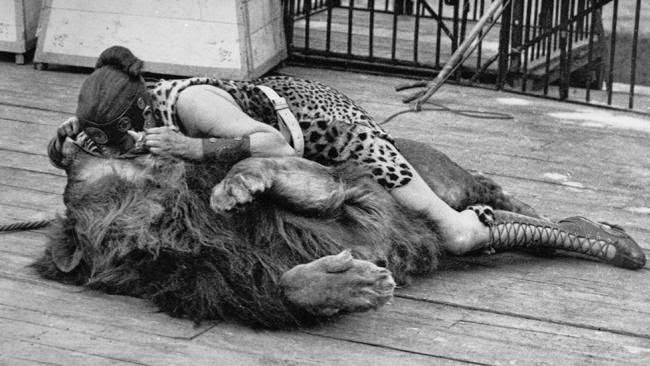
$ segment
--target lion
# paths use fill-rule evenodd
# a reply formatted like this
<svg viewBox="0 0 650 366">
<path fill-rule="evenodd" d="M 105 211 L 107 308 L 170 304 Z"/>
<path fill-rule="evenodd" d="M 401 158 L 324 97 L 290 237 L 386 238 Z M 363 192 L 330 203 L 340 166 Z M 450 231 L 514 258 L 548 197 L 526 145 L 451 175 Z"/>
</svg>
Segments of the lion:
<svg viewBox="0 0 650 366">
<path fill-rule="evenodd" d="M 440 262 L 443 238 L 436 224 L 420 214 L 400 206 L 368 173 L 351 164 L 329 167 L 298 157 L 266 158 L 248 158 L 233 165 L 212 161 L 198 163 L 146 154 L 126 159 L 95 156 L 68 139 L 64 145 L 68 181 L 64 192 L 65 214 L 57 217 L 44 253 L 32 266 L 45 278 L 111 293 L 145 298 L 172 316 L 188 318 L 196 322 L 217 319 L 238 321 L 255 327 L 280 328 L 311 325 L 346 313 L 376 309 L 390 300 L 397 285 L 409 284 L 414 276 L 423 276 L 435 270 Z M 469 173 L 438 151 L 424 144 L 402 139 L 397 144 L 439 196 L 456 209 L 482 204 L 542 221 L 532 208 L 505 194 L 497 184 L 483 176 Z M 612 253 L 604 249 L 601 259 Z M 519 245 L 509 241 L 507 248 Z"/>
</svg>

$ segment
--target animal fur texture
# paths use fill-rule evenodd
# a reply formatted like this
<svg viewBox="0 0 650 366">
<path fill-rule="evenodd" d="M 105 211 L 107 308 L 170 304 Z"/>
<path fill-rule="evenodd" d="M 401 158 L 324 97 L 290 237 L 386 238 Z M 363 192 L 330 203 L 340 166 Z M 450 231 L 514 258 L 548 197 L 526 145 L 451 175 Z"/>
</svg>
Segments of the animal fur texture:
<svg viewBox="0 0 650 366">
<path fill-rule="evenodd" d="M 256 326 L 275 328 L 311 324 L 338 313 L 365 310 L 381 305 L 390 298 L 395 283 L 407 283 L 411 276 L 425 274 L 435 270 L 439 260 L 441 239 L 434 224 L 399 205 L 390 194 L 355 166 L 326 167 L 300 158 L 270 159 L 247 159 L 232 167 L 213 162 L 195 164 L 177 160 L 143 156 L 133 159 L 107 159 L 92 156 L 68 141 L 66 147 L 68 181 L 64 195 L 66 214 L 57 218 L 44 254 L 33 266 L 43 277 L 103 291 L 148 299 L 170 315 L 201 321 L 207 319 L 232 319 Z M 440 153 L 421 144 L 404 141 L 407 152 L 411 150 L 413 163 L 425 173 L 425 178 L 453 207 L 480 202 L 517 210 L 492 181 L 470 175 Z M 234 208 L 228 211 L 211 209 L 211 194 L 214 206 Z M 215 203 L 215 197 L 225 198 Z"/>
</svg>

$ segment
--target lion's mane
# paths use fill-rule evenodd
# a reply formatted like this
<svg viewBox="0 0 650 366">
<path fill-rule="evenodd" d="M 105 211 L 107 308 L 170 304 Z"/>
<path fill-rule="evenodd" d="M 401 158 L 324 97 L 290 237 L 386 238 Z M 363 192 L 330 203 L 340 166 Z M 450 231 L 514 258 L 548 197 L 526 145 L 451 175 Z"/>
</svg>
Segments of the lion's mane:
<svg viewBox="0 0 650 366">
<path fill-rule="evenodd" d="M 390 269 L 398 282 L 406 282 L 411 275 L 433 270 L 437 266 L 440 240 L 433 224 L 399 206 L 386 191 L 356 169 L 340 167 L 333 170 L 337 178 L 364 192 L 331 212 L 296 212 L 295 208 L 284 207 L 280 201 L 263 195 L 253 203 L 228 214 L 215 213 L 209 206 L 210 189 L 224 177 L 228 167 L 211 164 L 191 164 L 162 159 L 145 170 L 144 178 L 134 182 L 112 173 L 91 183 L 75 181 L 74 171 L 68 173 L 69 179 L 64 198 L 67 207 L 65 215 L 56 219 L 44 255 L 33 265 L 43 277 L 112 293 L 147 298 L 162 310 L 174 316 L 187 317 L 197 322 L 206 319 L 235 319 L 254 326 L 277 327 L 309 324 L 320 319 L 287 302 L 278 283 L 282 273 L 296 265 L 351 248 L 357 258 L 369 259 Z M 74 268 L 62 270 L 60 263 L 73 263 L 75 257 L 80 258 Z"/>
</svg>

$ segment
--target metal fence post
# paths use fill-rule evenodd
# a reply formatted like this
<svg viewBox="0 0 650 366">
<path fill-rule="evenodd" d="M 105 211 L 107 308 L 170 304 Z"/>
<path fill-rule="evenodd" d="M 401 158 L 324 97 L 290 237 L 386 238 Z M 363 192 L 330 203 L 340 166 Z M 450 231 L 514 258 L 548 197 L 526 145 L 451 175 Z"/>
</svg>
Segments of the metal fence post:
<svg viewBox="0 0 650 366">
<path fill-rule="evenodd" d="M 497 81 L 497 89 L 503 89 L 508 71 L 510 47 L 511 23 L 511 16 L 512 10 L 511 1 L 506 3 L 502 16 L 499 44 L 499 59 Z"/>
<path fill-rule="evenodd" d="M 607 104 L 612 105 L 613 91 L 614 65 L 616 52 L 617 32 L 618 8 L 618 0 L 613 0 L 612 21 L 610 40 L 609 59 L 609 68 L 607 75 Z"/>
<path fill-rule="evenodd" d="M 635 14 L 634 32 L 633 36 L 632 51 L 631 60 L 630 83 L 630 92 L 628 106 L 630 109 L 634 109 L 634 100 L 635 92 L 636 74 L 637 60 L 638 38 L 640 18 L 641 8 L 641 0 L 637 0 Z"/>
<path fill-rule="evenodd" d="M 560 61 L 559 96 L 561 100 L 567 99 L 569 94 L 570 78 L 570 70 L 568 50 L 567 51 L 568 43 L 569 13 L 569 0 L 558 0 L 560 2 L 560 22 L 559 37 Z"/>
<path fill-rule="evenodd" d="M 524 15 L 524 1 L 520 0 L 519 1 L 515 0 L 512 6 L 512 26 L 511 47 L 510 62 L 510 70 L 520 72 L 520 47 L 522 47 Z"/>
</svg>

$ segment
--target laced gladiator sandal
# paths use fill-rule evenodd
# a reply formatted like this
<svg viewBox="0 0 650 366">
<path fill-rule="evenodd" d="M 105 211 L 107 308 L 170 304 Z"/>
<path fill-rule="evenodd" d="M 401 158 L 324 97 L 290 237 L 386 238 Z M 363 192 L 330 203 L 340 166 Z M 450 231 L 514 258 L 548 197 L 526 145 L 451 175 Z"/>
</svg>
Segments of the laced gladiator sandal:
<svg viewBox="0 0 650 366">
<path fill-rule="evenodd" d="M 646 258 L 644 252 L 634 240 L 619 226 L 593 222 L 583 217 L 572 217 L 561 220 L 556 223 L 511 212 L 498 210 L 493 210 L 487 206 L 472 206 L 467 208 L 474 211 L 478 216 L 480 221 L 490 228 L 490 239 L 488 246 L 497 250 L 502 250 L 528 248 L 551 248 L 574 252 L 597 258 L 602 261 L 620 267 L 630 269 L 639 269 L 645 266 Z"/>
</svg>

